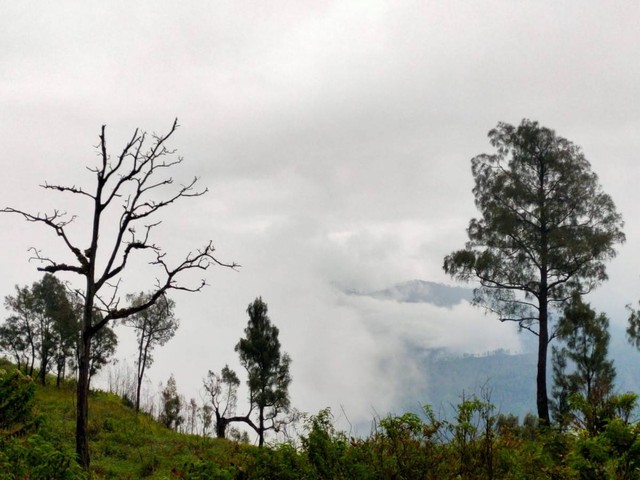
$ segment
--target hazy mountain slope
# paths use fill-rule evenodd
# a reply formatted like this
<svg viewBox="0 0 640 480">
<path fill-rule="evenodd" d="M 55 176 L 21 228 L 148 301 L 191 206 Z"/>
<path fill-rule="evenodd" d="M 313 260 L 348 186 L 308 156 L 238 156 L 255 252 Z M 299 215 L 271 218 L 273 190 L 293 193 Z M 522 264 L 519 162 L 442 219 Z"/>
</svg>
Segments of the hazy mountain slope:
<svg viewBox="0 0 640 480">
<path fill-rule="evenodd" d="M 377 299 L 411 303 L 429 303 L 441 307 L 452 307 L 464 301 L 471 301 L 473 294 L 473 290 L 468 288 L 447 286 L 443 284 L 421 280 L 412 280 L 394 285 L 388 288 L 371 292 L 364 292 L 350 291 L 346 293 L 367 296 Z"/>
<path fill-rule="evenodd" d="M 511 413 L 523 417 L 526 413 L 535 411 L 535 378 L 536 358 L 534 354 L 510 354 L 505 351 L 489 352 L 483 355 L 475 355 L 451 356 L 442 351 L 432 350 L 421 354 L 420 370 L 424 373 L 424 383 L 416 398 L 404 400 L 406 408 L 415 409 L 417 402 L 428 403 L 438 412 L 447 417 L 451 418 L 454 406 L 461 402 L 463 395 L 468 398 L 472 395 L 484 397 L 496 406 L 496 412 Z"/>
</svg>

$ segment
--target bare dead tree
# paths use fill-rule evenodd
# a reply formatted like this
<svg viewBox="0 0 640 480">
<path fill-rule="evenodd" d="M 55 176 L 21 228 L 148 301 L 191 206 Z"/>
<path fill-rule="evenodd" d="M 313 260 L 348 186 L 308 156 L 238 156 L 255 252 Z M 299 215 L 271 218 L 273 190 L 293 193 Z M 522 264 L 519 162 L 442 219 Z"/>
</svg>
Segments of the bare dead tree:
<svg viewBox="0 0 640 480">
<path fill-rule="evenodd" d="M 96 176 L 93 190 L 87 190 L 82 187 L 44 184 L 44 189 L 75 195 L 92 204 L 93 212 L 88 243 L 71 238 L 67 228 L 76 218 L 58 210 L 48 213 L 34 214 L 10 207 L 4 208 L 0 212 L 19 214 L 29 222 L 41 224 L 53 230 L 72 256 L 73 261 L 67 262 L 51 258 L 32 247 L 33 258 L 43 264 L 38 270 L 52 273 L 70 272 L 83 276 L 87 283 L 82 296 L 84 300 L 77 394 L 76 450 L 80 464 L 88 470 L 90 463 L 87 428 L 88 424 L 88 404 L 91 339 L 108 323 L 143 311 L 152 305 L 169 290 L 200 291 L 206 284 L 204 279 L 193 285 L 179 283 L 179 277 L 190 271 L 203 271 L 213 265 L 235 268 L 236 264 L 222 263 L 213 256 L 214 248 L 210 240 L 205 246 L 189 253 L 176 265 L 167 261 L 165 254 L 151 239 L 151 234 L 161 222 L 153 219 L 160 210 L 184 198 L 198 197 L 206 193 L 207 189 L 196 189 L 197 177 L 175 189 L 172 177 L 166 175 L 167 170 L 184 161 L 165 145 L 178 127 L 177 118 L 166 135 L 149 135 L 137 129 L 119 155 L 112 159 L 108 153 L 104 124 L 101 129 L 98 147 L 99 165 L 86 168 Z M 148 252 L 151 257 L 149 263 L 159 271 L 155 284 L 145 302 L 120 308 L 118 289 L 124 271 L 134 252 Z M 114 233 L 102 227 L 109 222 L 108 213 L 121 209 Z M 98 310 L 102 315 L 93 315 Z"/>
</svg>

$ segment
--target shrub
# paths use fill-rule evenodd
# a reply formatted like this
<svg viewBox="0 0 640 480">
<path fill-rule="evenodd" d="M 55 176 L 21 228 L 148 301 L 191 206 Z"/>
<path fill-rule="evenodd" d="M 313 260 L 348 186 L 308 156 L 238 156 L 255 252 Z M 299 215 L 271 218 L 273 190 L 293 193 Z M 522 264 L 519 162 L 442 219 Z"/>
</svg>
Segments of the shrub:
<svg viewBox="0 0 640 480">
<path fill-rule="evenodd" d="M 0 370 L 0 429 L 6 429 L 17 423 L 26 421 L 30 415 L 33 404 L 33 399 L 35 391 L 35 386 L 31 378 L 22 374 L 19 370 L 14 370 L 9 373 L 4 370 Z"/>
</svg>

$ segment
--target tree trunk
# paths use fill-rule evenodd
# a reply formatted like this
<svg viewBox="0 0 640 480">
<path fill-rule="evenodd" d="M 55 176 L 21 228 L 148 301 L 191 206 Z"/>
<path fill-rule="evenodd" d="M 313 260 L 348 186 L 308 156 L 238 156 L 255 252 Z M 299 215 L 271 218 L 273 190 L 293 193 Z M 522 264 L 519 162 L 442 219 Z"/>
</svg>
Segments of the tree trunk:
<svg viewBox="0 0 640 480">
<path fill-rule="evenodd" d="M 221 416 L 217 411 L 215 412 L 216 418 L 216 437 L 219 438 L 226 438 L 226 430 L 229 423 L 228 419 Z"/>
<path fill-rule="evenodd" d="M 41 354 L 41 358 L 39 376 L 42 387 L 46 386 L 46 372 L 47 374 L 49 360 L 48 355 L 48 354 L 43 350 Z M 44 344 L 44 340 L 43 338 L 43 342 Z"/>
<path fill-rule="evenodd" d="M 138 376 L 137 381 L 136 393 L 135 406 L 135 413 L 138 414 L 140 409 L 140 403 L 141 389 L 142 377 Z"/>
<path fill-rule="evenodd" d="M 264 423 L 264 407 L 260 405 L 259 412 L 259 432 L 258 430 L 259 438 L 259 447 L 262 447 L 264 443 L 264 430 L 265 432 Z"/>
<path fill-rule="evenodd" d="M 141 386 L 143 379 L 145 369 L 147 360 L 148 350 L 148 342 L 143 351 L 142 348 L 143 346 L 141 342 L 140 346 L 138 362 L 137 373 L 137 383 L 136 392 L 135 411 L 137 415 L 139 412 L 140 406 Z M 144 336 L 141 337 L 144 339 Z"/>
<path fill-rule="evenodd" d="M 29 339 L 31 346 L 31 364 L 29 370 L 29 376 L 33 378 L 35 363 L 36 356 L 35 351 L 35 347 L 30 333 L 29 335 Z"/>
<path fill-rule="evenodd" d="M 90 459 L 88 439 L 88 405 L 90 366 L 90 358 L 91 338 L 88 333 L 83 333 L 79 361 L 77 393 L 77 413 L 76 436 L 76 452 L 80 465 L 87 471 L 90 465 Z"/>
<path fill-rule="evenodd" d="M 60 387 L 61 381 L 65 374 L 65 371 L 66 357 L 63 356 L 61 360 L 60 358 L 57 363 L 57 368 L 56 387 L 58 388 Z"/>
<path fill-rule="evenodd" d="M 550 421 L 547 390 L 547 358 L 549 338 L 548 329 L 548 306 L 546 294 L 541 294 L 540 301 L 539 330 L 538 358 L 537 365 L 537 408 L 540 424 L 546 426 L 550 425 Z"/>
<path fill-rule="evenodd" d="M 538 203 L 540 219 L 540 283 L 538 295 L 539 311 L 539 337 L 537 371 L 537 407 L 539 423 L 544 426 L 550 426 L 550 421 L 547 390 L 547 357 L 549 341 L 548 322 L 548 310 L 549 288 L 548 282 L 549 270 L 548 260 L 549 254 L 549 244 L 545 188 L 546 180 L 546 170 L 544 161 L 541 160 L 538 175 Z"/>
</svg>

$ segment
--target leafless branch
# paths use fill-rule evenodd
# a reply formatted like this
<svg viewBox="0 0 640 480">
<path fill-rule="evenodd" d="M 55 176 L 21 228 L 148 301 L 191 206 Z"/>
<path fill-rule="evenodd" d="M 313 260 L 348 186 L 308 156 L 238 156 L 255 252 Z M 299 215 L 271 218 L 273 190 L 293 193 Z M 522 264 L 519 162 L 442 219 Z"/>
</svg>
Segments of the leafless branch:
<svg viewBox="0 0 640 480">
<path fill-rule="evenodd" d="M 63 192 L 68 192 L 72 193 L 86 196 L 92 199 L 96 199 L 94 196 L 82 190 L 83 189 L 74 185 L 70 187 L 68 186 L 56 185 L 52 185 L 45 182 L 41 187 L 45 189 L 57 190 Z"/>
<path fill-rule="evenodd" d="M 68 219 L 64 219 L 66 213 L 54 210 L 53 214 L 43 214 L 39 213 L 35 215 L 16 209 L 9 207 L 0 210 L 0 213 L 14 213 L 23 216 L 27 221 L 35 223 L 41 223 L 54 230 L 57 235 L 61 238 L 67 247 L 76 257 L 80 264 L 80 267 L 63 266 L 65 268 L 56 268 L 56 263 L 52 261 L 52 265 L 45 267 L 44 271 L 53 272 L 61 270 L 74 271 L 83 274 L 88 266 L 88 262 L 80 250 L 71 243 L 65 231 L 65 227 L 75 220 L 75 215 Z"/>
</svg>

